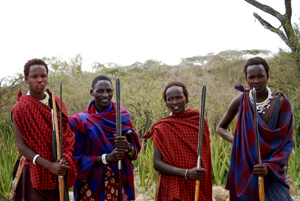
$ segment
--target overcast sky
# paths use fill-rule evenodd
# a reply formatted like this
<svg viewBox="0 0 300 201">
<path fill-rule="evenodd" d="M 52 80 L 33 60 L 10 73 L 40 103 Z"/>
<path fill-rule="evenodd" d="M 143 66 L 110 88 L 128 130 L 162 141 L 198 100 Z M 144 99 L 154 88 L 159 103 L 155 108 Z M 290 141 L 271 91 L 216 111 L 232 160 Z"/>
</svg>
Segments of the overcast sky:
<svg viewBox="0 0 300 201">
<path fill-rule="evenodd" d="M 91 64 L 96 61 L 102 63 L 112 62 L 122 65 L 129 65 L 137 61 L 143 62 L 148 59 L 153 59 L 169 64 L 178 64 L 181 58 L 207 54 L 211 52 L 217 53 L 224 50 L 265 49 L 275 52 L 280 48 L 288 49 L 278 36 L 262 27 L 259 22 L 254 19 L 252 12 L 256 12 L 269 21 L 277 28 L 280 24 L 276 19 L 257 9 L 243 0 L 183 0 L 179 1 L 173 0 L 152 0 L 148 1 L 140 0 L 88 0 L 84 1 L 74 0 L 54 0 L 50 1 L 40 0 L 21 0 L 7 1 L 1 0 L 0 5 L 0 33 L 1 77 L 13 75 L 17 72 L 22 72 L 24 65 L 29 59 L 55 56 L 68 60 L 79 53 L 83 58 L 83 70 L 91 70 Z M 263 0 L 262 3 L 267 3 L 281 13 L 285 13 L 284 0 Z M 293 0 L 293 21 L 299 23 L 300 9 L 300 0 Z"/>
</svg>

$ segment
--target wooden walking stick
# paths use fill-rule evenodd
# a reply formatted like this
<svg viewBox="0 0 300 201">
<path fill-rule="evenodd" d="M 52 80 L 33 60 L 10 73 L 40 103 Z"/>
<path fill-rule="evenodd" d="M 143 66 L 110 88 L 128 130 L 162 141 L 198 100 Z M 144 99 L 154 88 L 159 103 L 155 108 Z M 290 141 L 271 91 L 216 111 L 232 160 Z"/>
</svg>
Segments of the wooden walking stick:
<svg viewBox="0 0 300 201">
<path fill-rule="evenodd" d="M 254 87 L 253 88 L 252 92 L 253 102 L 254 119 L 255 127 L 255 135 L 256 145 L 257 157 L 258 163 L 259 165 L 263 164 L 261 162 L 260 145 L 259 143 L 258 126 L 257 116 L 256 101 L 257 103 L 256 91 Z M 265 201 L 264 183 L 264 178 L 259 176 L 258 178 L 259 196 L 259 200 L 261 201 Z"/>
<path fill-rule="evenodd" d="M 54 120 L 54 125 L 56 140 L 56 146 L 57 160 L 61 160 L 62 153 L 61 150 L 61 145 L 59 133 L 58 128 L 57 110 L 56 107 L 55 93 L 53 91 L 52 94 L 52 102 L 53 108 L 52 108 Z M 58 181 L 59 193 L 60 201 L 64 201 L 64 180 L 63 176 L 58 176 Z M 62 109 L 63 108 L 60 108 L 60 112 Z M 63 122 L 59 123 L 62 124 L 62 123 Z"/>
<path fill-rule="evenodd" d="M 201 106 L 200 116 L 199 121 L 199 129 L 198 146 L 197 163 L 197 167 L 198 169 L 201 168 L 201 158 L 202 148 L 203 132 L 204 118 L 205 106 L 206 90 L 206 86 L 207 85 L 203 84 L 202 89 Z M 200 180 L 196 180 L 195 195 L 195 197 L 194 201 L 198 201 L 199 196 L 200 184 Z"/>
<path fill-rule="evenodd" d="M 121 96 L 120 81 L 118 76 L 116 79 L 116 132 L 117 136 L 121 136 L 122 135 L 121 116 Z M 122 166 L 122 162 L 120 159 L 118 162 L 118 201 L 122 201 L 122 172 L 121 174 Z"/>
</svg>

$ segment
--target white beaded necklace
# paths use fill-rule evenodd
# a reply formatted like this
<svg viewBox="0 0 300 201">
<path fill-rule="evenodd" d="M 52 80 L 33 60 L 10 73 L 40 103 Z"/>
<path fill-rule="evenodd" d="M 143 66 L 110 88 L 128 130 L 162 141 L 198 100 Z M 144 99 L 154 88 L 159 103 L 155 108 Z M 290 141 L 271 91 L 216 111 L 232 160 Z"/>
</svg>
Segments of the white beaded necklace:
<svg viewBox="0 0 300 201">
<path fill-rule="evenodd" d="M 38 100 L 41 102 L 46 105 L 48 105 L 49 101 L 49 94 L 46 92 L 43 93 L 47 96 L 42 100 Z M 26 95 L 30 95 L 30 91 L 28 91 Z"/>
<path fill-rule="evenodd" d="M 265 111 L 264 110 L 269 108 L 270 107 L 270 103 L 273 98 L 273 95 L 270 89 L 271 88 L 266 87 L 268 91 L 268 95 L 267 99 L 260 103 L 256 103 L 256 104 L 257 113 L 260 113 L 265 114 Z M 250 90 L 249 95 L 251 103 L 253 104 L 252 90 Z"/>
</svg>

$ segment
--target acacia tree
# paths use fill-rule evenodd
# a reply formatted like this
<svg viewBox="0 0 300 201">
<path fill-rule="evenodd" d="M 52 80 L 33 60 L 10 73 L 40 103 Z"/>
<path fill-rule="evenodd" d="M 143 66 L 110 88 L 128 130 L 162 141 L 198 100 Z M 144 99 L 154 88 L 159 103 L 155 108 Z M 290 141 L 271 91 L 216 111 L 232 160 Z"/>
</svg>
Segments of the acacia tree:
<svg viewBox="0 0 300 201">
<path fill-rule="evenodd" d="M 292 13 L 292 9 L 291 0 L 285 0 L 285 10 L 286 10 L 285 14 L 282 14 L 277 11 L 271 7 L 267 5 L 262 4 L 254 0 L 245 0 L 245 1 L 259 9 L 271 15 L 280 21 L 281 24 L 280 27 L 276 28 L 269 23 L 256 13 L 254 11 L 253 15 L 261 24 L 263 27 L 277 34 L 285 43 L 291 50 L 293 54 L 295 54 L 298 66 L 300 65 L 300 39 L 298 34 L 297 27 L 297 26 L 293 27 L 291 21 Z"/>
</svg>

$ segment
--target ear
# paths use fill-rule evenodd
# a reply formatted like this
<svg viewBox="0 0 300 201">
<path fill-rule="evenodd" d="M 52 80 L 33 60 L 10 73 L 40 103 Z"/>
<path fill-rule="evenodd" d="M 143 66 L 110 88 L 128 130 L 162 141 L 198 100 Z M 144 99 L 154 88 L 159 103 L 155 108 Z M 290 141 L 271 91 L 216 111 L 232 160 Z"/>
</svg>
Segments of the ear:
<svg viewBox="0 0 300 201">
<path fill-rule="evenodd" d="M 269 73 L 267 73 L 267 79 L 269 79 Z"/>
<path fill-rule="evenodd" d="M 90 91 L 90 95 L 93 96 L 94 96 L 92 88 Z"/>
<path fill-rule="evenodd" d="M 29 77 L 25 76 L 25 82 L 28 83 L 28 78 Z"/>
</svg>

